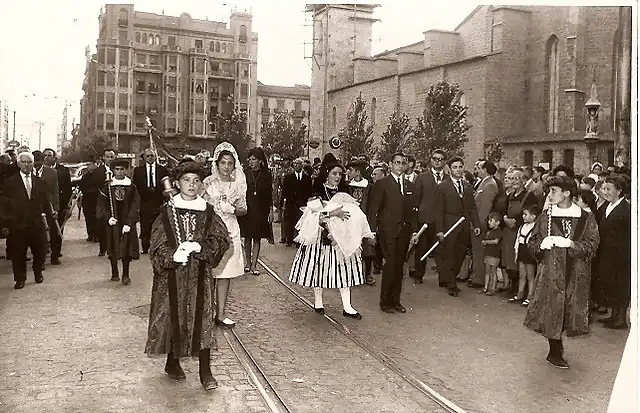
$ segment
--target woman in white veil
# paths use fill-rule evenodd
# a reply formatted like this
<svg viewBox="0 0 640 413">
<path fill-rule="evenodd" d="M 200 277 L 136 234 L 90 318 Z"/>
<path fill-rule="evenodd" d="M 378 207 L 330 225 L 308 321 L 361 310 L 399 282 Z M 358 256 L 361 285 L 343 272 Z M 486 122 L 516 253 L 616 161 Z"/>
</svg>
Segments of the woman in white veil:
<svg viewBox="0 0 640 413">
<path fill-rule="evenodd" d="M 236 323 L 225 316 L 225 308 L 230 286 L 230 279 L 244 274 L 244 263 L 239 225 L 236 217 L 247 214 L 246 193 L 247 187 L 246 178 L 235 148 L 229 142 L 223 142 L 216 147 L 213 156 L 213 163 L 211 169 L 212 174 L 204 180 L 204 191 L 203 198 L 211 205 L 227 227 L 232 242 L 232 246 L 227 253 L 229 258 L 224 268 L 219 268 L 213 273 L 217 280 L 216 297 L 217 311 L 215 321 L 218 325 L 232 326 Z"/>
</svg>

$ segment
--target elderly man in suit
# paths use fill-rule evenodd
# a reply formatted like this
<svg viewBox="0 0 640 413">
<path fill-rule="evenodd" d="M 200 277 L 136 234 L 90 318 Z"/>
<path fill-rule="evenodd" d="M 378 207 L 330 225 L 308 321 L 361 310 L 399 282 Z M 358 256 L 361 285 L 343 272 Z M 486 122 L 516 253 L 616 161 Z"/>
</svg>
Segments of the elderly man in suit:
<svg viewBox="0 0 640 413">
<path fill-rule="evenodd" d="M 302 215 L 301 207 L 305 206 L 312 194 L 312 184 L 311 177 L 302 172 L 303 160 L 300 157 L 292 162 L 293 171 L 284 177 L 282 187 L 282 207 L 284 211 L 284 221 L 282 225 L 285 241 L 288 247 L 292 245 L 296 236 L 295 226 Z"/>
<path fill-rule="evenodd" d="M 164 203 L 163 192 L 163 186 L 161 180 L 169 175 L 167 169 L 157 163 L 157 157 L 155 152 L 150 149 L 146 149 L 143 154 L 144 160 L 144 164 L 139 166 L 134 169 L 133 178 L 133 182 L 138 191 L 140 198 L 140 222 L 141 232 L 140 237 L 142 244 L 142 254 L 147 254 L 150 247 L 151 228 L 155 220 L 159 214 L 159 208 Z"/>
<path fill-rule="evenodd" d="M 484 235 L 488 229 L 487 224 L 487 218 L 492 209 L 495 200 L 499 193 L 499 188 L 493 176 L 497 171 L 496 165 L 489 161 L 483 161 L 478 168 L 478 176 L 480 180 L 475 193 L 474 199 L 479 219 L 481 231 L 480 236 L 475 236 L 471 237 L 471 242 L 473 258 L 472 266 L 473 270 L 473 277 L 469 281 L 470 287 L 480 287 L 484 285 L 485 277 L 484 248 L 482 242 Z"/>
<path fill-rule="evenodd" d="M 437 214 L 436 203 L 437 186 L 447 177 L 443 167 L 446 165 L 446 155 L 444 151 L 437 149 L 431 155 L 431 168 L 425 170 L 417 176 L 415 183 L 416 187 L 416 193 L 418 200 L 418 227 L 420 228 L 427 223 L 427 229 L 420 238 L 416 247 L 416 254 L 415 271 L 409 273 L 410 277 L 417 283 L 422 284 L 426 268 L 426 261 L 419 260 L 437 240 L 435 223 Z M 434 257 L 438 263 L 440 260 L 439 250 L 436 250 Z"/>
<path fill-rule="evenodd" d="M 473 236 L 478 237 L 481 233 L 479 217 L 474 200 L 473 188 L 463 179 L 464 173 L 464 160 L 459 157 L 453 157 L 449 161 L 450 176 L 438 186 L 436 201 L 438 213 L 436 217 L 436 235 L 441 243 L 442 264 L 438 266 L 440 286 L 447 288 L 450 296 L 457 297 L 460 291 L 456 284 L 456 277 L 463 263 L 470 240 L 470 228 L 473 228 Z M 466 220 L 444 239 L 444 235 L 462 216 Z"/>
<path fill-rule="evenodd" d="M 376 183 L 372 189 L 369 207 L 367 213 L 371 229 L 376 235 L 375 242 L 380 244 L 385 263 L 383 270 L 380 298 L 380 307 L 383 312 L 390 313 L 396 312 L 405 313 L 407 309 L 400 303 L 404 262 L 409 245 L 417 242 L 417 224 L 416 213 L 418 201 L 413 183 L 404 179 L 403 175 L 407 164 L 407 157 L 401 153 L 397 153 L 392 156 L 390 163 L 391 173 Z"/>
<path fill-rule="evenodd" d="M 63 227 L 68 211 L 69 204 L 72 194 L 72 187 L 69 169 L 58 162 L 57 155 L 54 149 L 48 148 L 43 151 L 45 166 L 49 167 L 56 171 L 57 175 L 57 181 L 59 193 L 59 208 L 57 209 L 58 215 L 57 221 L 59 226 Z M 51 263 L 59 266 L 62 246 L 62 238 L 51 236 Z"/>
<path fill-rule="evenodd" d="M 2 195 L 2 213 L 8 224 L 12 240 L 11 258 L 15 284 L 15 289 L 21 289 L 25 286 L 26 278 L 27 247 L 31 249 L 33 256 L 33 269 L 36 283 L 43 283 L 42 272 L 46 254 L 45 222 L 43 217 L 55 218 L 57 214 L 51 213 L 49 195 L 49 191 L 44 180 L 33 173 L 34 157 L 29 151 L 18 154 L 18 166 L 20 170 L 19 174 L 14 174 L 3 182 Z"/>
</svg>

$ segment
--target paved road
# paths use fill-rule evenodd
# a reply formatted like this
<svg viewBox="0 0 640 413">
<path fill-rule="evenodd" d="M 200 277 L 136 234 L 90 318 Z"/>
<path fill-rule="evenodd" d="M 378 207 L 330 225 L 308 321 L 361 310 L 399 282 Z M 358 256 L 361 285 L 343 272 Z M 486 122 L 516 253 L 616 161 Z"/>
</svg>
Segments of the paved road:
<svg viewBox="0 0 640 413">
<path fill-rule="evenodd" d="M 505 302 L 503 298 L 480 295 L 465 287 L 459 298 L 449 297 L 444 290 L 437 286 L 437 276 L 429 269 L 423 285 L 415 285 L 405 278 L 402 296 L 403 304 L 410 310 L 405 314 L 384 314 L 378 308 L 380 283 L 375 287 L 364 286 L 354 289 L 352 304 L 364 314 L 363 321 L 348 324 L 354 332 L 394 359 L 440 393 L 468 412 L 498 413 L 517 412 L 548 413 L 554 412 L 571 413 L 600 412 L 606 411 L 628 332 L 607 330 L 595 323 L 590 336 L 565 340 L 565 355 L 572 368 L 561 371 L 544 361 L 549 347 L 543 338 L 522 326 L 525 309 Z M 278 245 L 266 245 L 263 254 L 265 260 L 281 277 L 286 278 L 296 250 Z M 341 306 L 339 294 L 326 292 L 324 302 L 327 309 L 340 318 Z M 296 290 L 312 301 L 312 292 L 296 286 Z"/>
</svg>

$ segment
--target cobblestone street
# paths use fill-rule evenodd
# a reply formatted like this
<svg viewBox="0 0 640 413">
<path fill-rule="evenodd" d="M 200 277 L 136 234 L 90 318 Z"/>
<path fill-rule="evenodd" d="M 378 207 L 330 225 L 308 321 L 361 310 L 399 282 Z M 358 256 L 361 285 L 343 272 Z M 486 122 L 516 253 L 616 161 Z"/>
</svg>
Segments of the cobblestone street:
<svg viewBox="0 0 640 413">
<path fill-rule="evenodd" d="M 185 360 L 186 382 L 175 383 L 163 374 L 164 359 L 148 358 L 143 352 L 146 334 L 151 274 L 147 255 L 132 264 L 132 286 L 109 282 L 108 261 L 96 256 L 97 245 L 84 242 L 84 229 L 73 219 L 66 235 L 62 266 L 47 266 L 44 284 L 34 284 L 31 277 L 23 290 L 14 291 L 9 261 L 0 262 L 0 412 L 229 412 L 248 413 L 268 411 L 265 403 L 221 333 L 218 337 L 219 352 L 212 352 L 212 368 L 221 386 L 209 395 L 199 385 L 196 360 Z M 392 358 L 401 367 L 468 412 L 600 412 L 606 408 L 627 335 L 625 331 L 607 331 L 595 325 L 591 337 L 568 341 L 567 350 L 572 369 L 562 372 L 545 363 L 546 342 L 521 326 L 524 311 L 495 297 L 480 297 L 465 288 L 459 299 L 452 299 L 438 289 L 433 274 L 427 274 L 427 281 L 418 287 L 406 281 L 402 299 L 409 313 L 388 315 L 377 310 L 379 287 L 358 287 L 353 294 L 353 305 L 365 315 L 361 322 L 342 318 L 339 294 L 333 291 L 325 291 L 326 313 L 347 326 L 352 332 Z M 302 304 L 263 270 L 261 276 L 244 276 L 232 283 L 229 314 L 238 324 L 235 331 L 292 412 L 398 412 L 443 412 L 435 403 Z M 264 243 L 264 262 L 285 280 L 295 249 Z M 293 287 L 309 299 L 312 293 Z"/>
</svg>

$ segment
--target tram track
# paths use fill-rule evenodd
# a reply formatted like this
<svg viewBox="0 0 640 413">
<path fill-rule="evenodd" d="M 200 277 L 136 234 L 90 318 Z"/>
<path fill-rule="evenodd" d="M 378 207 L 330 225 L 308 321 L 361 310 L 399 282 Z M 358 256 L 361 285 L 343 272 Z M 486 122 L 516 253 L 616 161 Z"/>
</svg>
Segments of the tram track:
<svg viewBox="0 0 640 413">
<path fill-rule="evenodd" d="M 466 411 L 425 383 L 412 373 L 403 367 L 391 357 L 351 331 L 345 324 L 325 313 L 324 317 L 330 324 L 362 350 L 368 353 L 405 382 L 439 406 L 448 413 L 467 413 Z M 258 263 L 263 267 L 267 274 L 301 303 L 310 309 L 314 308 L 312 303 L 300 294 L 289 285 L 271 268 L 262 259 L 258 259 Z M 271 385 L 271 389 L 276 396 L 278 394 Z M 247 349 L 243 347 L 244 351 L 251 357 Z M 254 359 L 255 366 L 258 366 Z M 237 337 L 236 333 L 231 332 Z M 265 380 L 268 380 L 264 374 Z M 275 412 L 279 410 L 271 410 Z"/>
</svg>

